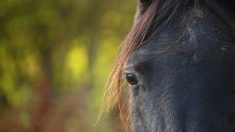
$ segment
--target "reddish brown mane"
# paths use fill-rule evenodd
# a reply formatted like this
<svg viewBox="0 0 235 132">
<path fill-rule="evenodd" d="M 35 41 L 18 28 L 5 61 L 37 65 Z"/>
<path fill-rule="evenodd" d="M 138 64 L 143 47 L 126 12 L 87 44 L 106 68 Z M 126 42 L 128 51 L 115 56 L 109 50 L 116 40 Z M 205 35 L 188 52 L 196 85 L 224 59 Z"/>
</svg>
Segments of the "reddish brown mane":
<svg viewBox="0 0 235 132">
<path fill-rule="evenodd" d="M 145 19 L 140 19 L 132 28 L 130 32 L 127 36 L 123 43 L 122 43 L 120 52 L 113 69 L 111 74 L 107 83 L 107 88 L 105 94 L 105 102 L 106 108 L 107 110 L 115 104 L 117 104 L 119 108 L 120 112 L 120 117 L 127 131 L 129 128 L 128 129 L 129 119 L 129 104 L 128 99 L 129 101 L 129 94 L 124 94 L 127 96 L 125 97 L 121 97 L 122 93 L 126 93 L 122 91 L 121 84 L 121 80 L 123 71 L 123 67 L 126 62 L 129 55 L 138 48 L 142 45 L 142 41 L 143 41 L 145 37 L 151 22 L 154 16 L 150 14 L 152 13 L 154 9 L 153 8 L 149 8 L 142 18 L 144 18 Z"/>
</svg>

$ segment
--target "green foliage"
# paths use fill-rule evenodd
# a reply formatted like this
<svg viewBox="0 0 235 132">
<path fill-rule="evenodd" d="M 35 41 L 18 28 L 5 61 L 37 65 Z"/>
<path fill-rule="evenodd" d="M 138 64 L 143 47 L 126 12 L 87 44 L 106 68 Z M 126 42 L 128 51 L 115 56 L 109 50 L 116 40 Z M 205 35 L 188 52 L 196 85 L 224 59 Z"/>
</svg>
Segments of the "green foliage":
<svg viewBox="0 0 235 132">
<path fill-rule="evenodd" d="M 113 113 L 109 119 L 103 120 L 95 126 L 92 126 L 98 117 L 106 79 L 111 69 L 119 45 L 132 24 L 132 20 L 135 4 L 133 1 L 110 0 L 42 0 L 38 1 L 26 0 L 2 0 L 0 4 L 0 106 L 0 131 L 37 131 L 41 132 L 46 131 L 77 132 L 94 131 L 94 132 L 113 131 L 121 131 L 118 122 L 117 114 Z"/>
</svg>

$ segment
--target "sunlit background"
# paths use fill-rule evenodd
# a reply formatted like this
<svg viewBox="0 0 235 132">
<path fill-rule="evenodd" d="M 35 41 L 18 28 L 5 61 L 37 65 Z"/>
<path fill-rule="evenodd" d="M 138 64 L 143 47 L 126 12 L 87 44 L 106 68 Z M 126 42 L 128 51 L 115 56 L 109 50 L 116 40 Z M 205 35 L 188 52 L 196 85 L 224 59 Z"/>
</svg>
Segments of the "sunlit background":
<svg viewBox="0 0 235 132">
<path fill-rule="evenodd" d="M 119 45 L 132 25 L 135 5 L 135 0 L 1 0 L 0 5 L 0 132 L 119 132 L 123 131 L 119 122 L 118 112 L 114 109 L 106 118 L 104 117 L 95 125 L 100 110 L 100 106 L 103 95 L 105 82 L 110 71 L 116 55 L 118 51 Z"/>
</svg>

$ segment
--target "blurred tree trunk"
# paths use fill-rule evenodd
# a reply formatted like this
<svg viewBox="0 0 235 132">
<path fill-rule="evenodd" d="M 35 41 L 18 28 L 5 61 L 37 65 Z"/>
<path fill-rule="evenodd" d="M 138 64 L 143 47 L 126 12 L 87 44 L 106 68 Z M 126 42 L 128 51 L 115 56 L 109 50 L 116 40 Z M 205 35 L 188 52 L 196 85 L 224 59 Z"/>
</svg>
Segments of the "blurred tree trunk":
<svg viewBox="0 0 235 132">
<path fill-rule="evenodd" d="M 41 79 L 39 79 L 35 90 L 35 94 L 36 94 L 33 102 L 35 103 L 33 104 L 32 105 L 32 128 L 34 132 L 42 132 L 45 124 L 50 116 L 48 113 L 50 109 L 51 103 L 51 92 L 53 87 L 52 84 L 52 63 L 51 56 L 52 50 L 50 49 L 41 52 L 42 60 L 42 67 L 43 75 Z"/>
</svg>

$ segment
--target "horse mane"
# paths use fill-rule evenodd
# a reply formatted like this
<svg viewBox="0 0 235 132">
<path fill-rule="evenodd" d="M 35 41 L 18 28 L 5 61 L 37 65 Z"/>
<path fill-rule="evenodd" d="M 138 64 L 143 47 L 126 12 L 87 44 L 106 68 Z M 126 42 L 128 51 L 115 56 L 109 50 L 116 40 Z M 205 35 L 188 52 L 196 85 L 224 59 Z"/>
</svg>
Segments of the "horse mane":
<svg viewBox="0 0 235 132">
<path fill-rule="evenodd" d="M 120 112 L 120 116 L 121 120 L 127 131 L 129 131 L 130 122 L 129 103 L 129 98 L 128 89 L 122 89 L 122 80 L 123 68 L 128 58 L 131 53 L 139 48 L 144 45 L 143 41 L 148 41 L 151 37 L 158 34 L 161 30 L 163 28 L 168 24 L 173 21 L 179 11 L 180 12 L 186 10 L 188 6 L 195 7 L 200 7 L 202 4 L 214 11 L 218 8 L 215 3 L 217 2 L 222 3 L 232 9 L 232 13 L 234 13 L 235 4 L 234 0 L 151 0 L 151 2 L 146 5 L 148 7 L 144 7 L 141 15 L 137 17 L 134 24 L 129 33 L 121 45 L 121 50 L 120 48 L 119 54 L 115 63 L 112 71 L 106 85 L 105 95 L 103 104 L 104 104 L 105 111 L 109 111 L 116 103 Z M 139 5 L 141 4 L 139 1 Z M 125 92 L 122 90 L 126 90 Z M 140 0 L 143 1 L 145 0 Z M 123 95 L 124 92 L 124 97 Z"/>
</svg>

